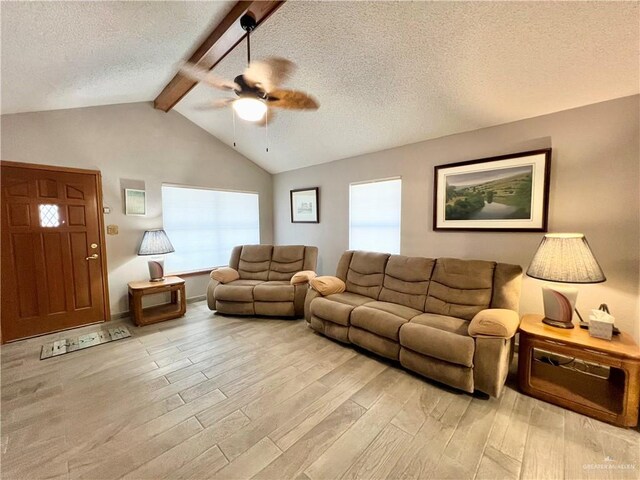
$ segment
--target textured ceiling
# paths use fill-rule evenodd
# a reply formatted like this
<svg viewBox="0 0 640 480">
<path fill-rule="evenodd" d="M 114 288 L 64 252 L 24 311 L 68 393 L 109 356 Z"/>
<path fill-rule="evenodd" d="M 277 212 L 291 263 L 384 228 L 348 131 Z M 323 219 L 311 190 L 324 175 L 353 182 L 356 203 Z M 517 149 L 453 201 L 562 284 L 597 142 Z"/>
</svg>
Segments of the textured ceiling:
<svg viewBox="0 0 640 480">
<path fill-rule="evenodd" d="M 235 1 L 217 2 L 141 2 L 131 1 L 13 2 L 1 1 L 0 6 L 1 26 L 2 114 L 11 113 L 71 108 L 152 100 L 173 76 L 177 64 L 199 44 L 205 34 L 226 15 Z"/>
<path fill-rule="evenodd" d="M 269 127 L 269 150 L 268 154 L 264 129 L 237 120 L 235 136 L 238 151 L 271 172 L 279 172 L 456 133 L 522 119 L 637 93 L 639 89 L 639 11 L 637 2 L 302 2 L 289 0 L 252 35 L 252 57 L 281 56 L 294 60 L 299 68 L 287 85 L 313 93 L 322 104 L 318 112 L 278 111 L 278 117 Z M 175 66 L 230 8 L 230 3 L 106 2 L 8 5 L 2 2 L 2 82 L 3 112 L 31 111 L 153 99 L 174 72 Z M 234 129 L 230 110 L 200 112 L 194 107 L 226 95 L 197 85 L 177 106 L 176 110 L 229 145 L 234 143 Z M 244 42 L 213 71 L 231 79 L 243 70 L 246 52 Z"/>
</svg>

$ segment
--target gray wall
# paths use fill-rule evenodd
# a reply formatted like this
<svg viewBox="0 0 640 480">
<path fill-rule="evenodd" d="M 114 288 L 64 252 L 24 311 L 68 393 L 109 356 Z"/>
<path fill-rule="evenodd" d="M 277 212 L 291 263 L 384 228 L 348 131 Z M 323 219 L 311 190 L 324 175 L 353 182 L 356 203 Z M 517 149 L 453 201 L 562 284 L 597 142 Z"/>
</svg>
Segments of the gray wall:
<svg viewBox="0 0 640 480">
<path fill-rule="evenodd" d="M 584 315 L 603 302 L 607 303 L 621 328 L 639 337 L 640 241 L 639 96 L 632 96 L 508 124 L 450 136 L 275 175 L 274 180 L 274 225 L 276 244 L 316 244 L 319 248 L 319 272 L 333 275 L 339 257 L 348 247 L 348 205 L 349 183 L 402 175 L 402 254 L 436 257 L 445 256 L 494 260 L 519 264 L 526 268 L 542 237 L 541 233 L 436 232 L 432 231 L 433 169 L 436 165 L 548 147 L 553 147 L 550 196 L 549 232 L 581 232 L 585 234 L 608 279 L 605 284 L 581 286 L 577 305 Z M 320 224 L 290 224 L 289 189 L 320 186 Z M 542 313 L 541 282 L 525 277 L 520 312 Z"/>
<path fill-rule="evenodd" d="M 105 224 L 119 225 L 119 236 L 106 236 L 111 307 L 113 315 L 129 310 L 126 295 L 128 281 L 148 279 L 146 259 L 135 255 L 144 230 L 162 226 L 161 187 L 162 182 L 236 190 L 253 191 L 260 193 L 261 239 L 265 244 L 273 242 L 272 187 L 271 175 L 176 112 L 165 113 L 154 109 L 149 102 L 10 115 L 1 117 L 1 158 L 5 160 L 101 170 L 103 181 L 104 205 L 111 207 L 111 213 L 105 216 Z M 145 186 L 147 194 L 147 213 L 146 217 L 124 216 L 122 187 L 141 183 Z M 186 278 L 187 298 L 205 294 L 208 278 L 206 274 Z"/>
</svg>

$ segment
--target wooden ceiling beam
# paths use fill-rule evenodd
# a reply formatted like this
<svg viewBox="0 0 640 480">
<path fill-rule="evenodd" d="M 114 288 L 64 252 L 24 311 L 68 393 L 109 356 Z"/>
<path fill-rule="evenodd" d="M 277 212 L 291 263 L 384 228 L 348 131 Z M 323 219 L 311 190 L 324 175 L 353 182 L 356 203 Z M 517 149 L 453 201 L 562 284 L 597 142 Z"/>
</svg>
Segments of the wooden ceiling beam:
<svg viewBox="0 0 640 480">
<path fill-rule="evenodd" d="M 256 0 L 258 1 L 239 1 L 191 56 L 188 61 L 208 70 L 213 68 L 246 37 L 246 32 L 240 27 L 240 18 L 246 13 L 251 13 L 255 18 L 258 27 L 275 11 L 283 4 L 285 0 L 277 1 L 270 0 L 266 1 Z M 157 97 L 154 101 L 154 108 L 169 112 L 198 82 L 185 76 L 178 72 Z"/>
</svg>

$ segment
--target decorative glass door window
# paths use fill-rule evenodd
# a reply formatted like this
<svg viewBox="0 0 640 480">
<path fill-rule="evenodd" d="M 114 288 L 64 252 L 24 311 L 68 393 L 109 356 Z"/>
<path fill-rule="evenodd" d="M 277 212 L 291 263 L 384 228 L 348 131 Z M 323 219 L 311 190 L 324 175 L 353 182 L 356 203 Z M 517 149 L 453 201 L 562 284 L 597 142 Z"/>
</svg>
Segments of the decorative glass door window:
<svg viewBox="0 0 640 480">
<path fill-rule="evenodd" d="M 60 226 L 60 218 L 59 209 L 58 205 L 52 204 L 39 204 L 39 219 L 41 227 L 56 227 Z"/>
</svg>

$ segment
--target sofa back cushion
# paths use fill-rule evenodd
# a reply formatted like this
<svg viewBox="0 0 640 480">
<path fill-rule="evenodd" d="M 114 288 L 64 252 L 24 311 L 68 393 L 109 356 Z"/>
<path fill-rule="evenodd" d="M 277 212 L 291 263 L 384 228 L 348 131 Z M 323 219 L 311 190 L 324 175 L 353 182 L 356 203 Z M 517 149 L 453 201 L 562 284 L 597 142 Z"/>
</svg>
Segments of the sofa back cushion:
<svg viewBox="0 0 640 480">
<path fill-rule="evenodd" d="M 366 296 L 377 300 L 382 288 L 385 268 L 388 259 L 390 255 L 383 253 L 359 251 L 355 251 L 344 254 L 349 254 L 350 260 L 346 272 L 337 272 L 339 278 L 341 273 L 344 274 L 344 279 L 346 286 L 346 291 Z M 344 268 L 342 261 L 338 266 Z"/>
<path fill-rule="evenodd" d="M 432 276 L 425 305 L 425 312 L 456 317 L 470 320 L 480 311 L 489 307 L 492 299 L 493 281 L 496 263 L 487 261 L 454 259 L 450 258 L 441 258 L 436 261 L 435 269 Z"/>
<path fill-rule="evenodd" d="M 267 281 L 268 279 L 271 261 L 272 251 L 274 247 L 271 245 L 245 245 L 241 248 L 237 270 L 238 270 L 241 279 L 256 280 L 262 280 Z"/>
<path fill-rule="evenodd" d="M 289 245 L 285 246 L 274 246 L 271 259 L 271 263 L 267 280 L 289 281 L 296 272 L 303 270 L 305 251 L 305 247 L 301 245 Z"/>
<path fill-rule="evenodd" d="M 435 260 L 421 257 L 410 257 L 398 255 L 391 255 L 388 260 L 386 265 L 382 288 L 379 297 L 380 301 L 390 302 L 406 306 L 417 310 L 424 311 L 424 309 Z"/>
<path fill-rule="evenodd" d="M 496 266 L 494 274 L 493 293 L 491 303 L 491 308 L 496 308 L 509 309 L 518 312 L 522 280 L 522 267 L 518 265 L 499 263 Z"/>
</svg>

